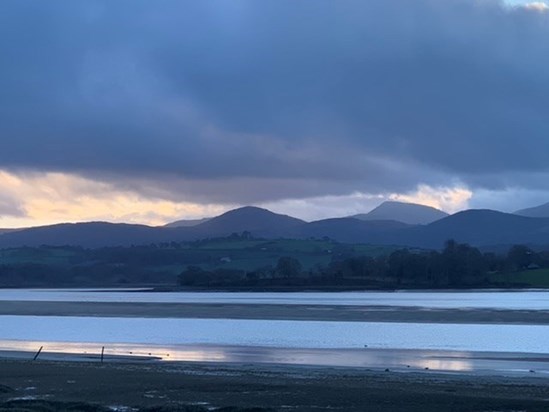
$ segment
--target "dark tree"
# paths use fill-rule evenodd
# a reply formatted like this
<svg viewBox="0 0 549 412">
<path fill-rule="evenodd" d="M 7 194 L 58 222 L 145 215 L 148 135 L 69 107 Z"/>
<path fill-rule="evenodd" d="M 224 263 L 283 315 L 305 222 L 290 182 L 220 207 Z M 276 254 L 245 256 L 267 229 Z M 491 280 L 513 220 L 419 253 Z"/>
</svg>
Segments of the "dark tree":
<svg viewBox="0 0 549 412">
<path fill-rule="evenodd" d="M 514 270 L 521 270 L 527 268 L 533 261 L 534 254 L 531 249 L 524 245 L 513 245 L 508 252 L 507 257 Z"/>
<path fill-rule="evenodd" d="M 208 273 L 201 268 L 197 266 L 188 266 L 178 277 L 178 283 L 181 285 L 196 285 L 204 282 L 206 277 L 207 277 Z"/>
<path fill-rule="evenodd" d="M 302 268 L 301 263 L 296 259 L 292 257 L 281 257 L 278 261 L 276 268 L 277 273 L 281 276 L 285 278 L 289 278 L 298 277 L 301 272 Z"/>
</svg>

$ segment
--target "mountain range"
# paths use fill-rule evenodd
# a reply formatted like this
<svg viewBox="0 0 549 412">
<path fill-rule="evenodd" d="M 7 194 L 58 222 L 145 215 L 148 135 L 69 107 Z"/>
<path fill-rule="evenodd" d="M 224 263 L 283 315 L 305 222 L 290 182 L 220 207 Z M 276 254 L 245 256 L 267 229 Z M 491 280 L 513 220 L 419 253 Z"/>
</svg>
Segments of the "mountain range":
<svg viewBox="0 0 549 412">
<path fill-rule="evenodd" d="M 531 217 L 488 210 L 469 210 L 450 215 L 436 209 L 419 205 L 396 202 L 386 202 L 368 214 L 306 222 L 290 216 L 278 214 L 265 209 L 249 206 L 233 210 L 203 221 L 181 224 L 175 223 L 160 227 L 142 225 L 93 222 L 53 225 L 0 232 L 0 248 L 48 245 L 74 245 L 91 248 L 109 246 L 125 246 L 175 241 L 179 242 L 226 236 L 247 231 L 254 237 L 271 238 L 329 238 L 337 241 L 351 243 L 364 243 L 429 248 L 440 248 L 446 240 L 451 239 L 482 247 L 494 247 L 521 243 L 541 247 L 549 246 L 549 217 Z"/>
</svg>

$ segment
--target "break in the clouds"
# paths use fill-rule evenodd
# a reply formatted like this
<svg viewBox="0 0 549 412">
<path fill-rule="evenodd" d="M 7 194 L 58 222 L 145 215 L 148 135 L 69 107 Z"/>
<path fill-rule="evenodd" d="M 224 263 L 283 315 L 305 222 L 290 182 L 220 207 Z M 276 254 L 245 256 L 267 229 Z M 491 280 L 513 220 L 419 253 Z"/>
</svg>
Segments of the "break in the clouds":
<svg viewBox="0 0 549 412">
<path fill-rule="evenodd" d="M 0 3 L 0 169 L 11 176 L 63 176 L 109 188 L 100 195 L 78 185 L 77 194 L 100 200 L 108 193 L 149 201 L 139 216 L 154 212 L 154 202 L 216 207 L 250 203 L 270 205 L 283 211 L 324 198 L 326 210 L 349 211 L 349 199 L 410 198 L 426 187 L 443 197 L 445 191 L 467 193 L 445 209 L 451 210 L 478 193 L 493 193 L 484 206 L 499 193 L 520 190 L 549 194 L 549 121 L 549 12 L 542 1 L 512 5 L 493 0 L 346 0 L 188 1 L 102 0 L 73 1 L 5 0 Z M 0 197 L 0 214 L 28 214 L 35 195 L 16 191 Z"/>
</svg>

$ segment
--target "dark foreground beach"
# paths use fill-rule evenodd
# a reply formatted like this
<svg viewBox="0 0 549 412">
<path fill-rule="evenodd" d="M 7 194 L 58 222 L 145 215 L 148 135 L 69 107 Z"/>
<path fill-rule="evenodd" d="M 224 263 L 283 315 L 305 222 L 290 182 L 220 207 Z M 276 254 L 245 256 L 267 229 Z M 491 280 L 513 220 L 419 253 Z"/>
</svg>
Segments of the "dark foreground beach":
<svg viewBox="0 0 549 412">
<path fill-rule="evenodd" d="M 412 411 L 416 412 L 469 411 L 498 412 L 525 411 L 549 411 L 549 380 L 534 377 L 514 378 L 422 373 L 402 373 L 390 371 L 376 371 L 360 368 L 293 367 L 289 366 L 168 363 L 149 362 L 111 363 L 29 361 L 2 359 L 0 363 L 0 410 L 48 411 L 53 410 L 100 410 L 88 405 L 70 405 L 65 402 L 81 402 L 124 410 L 138 410 L 155 406 L 163 406 L 156 411 L 186 410 L 181 405 L 195 405 L 197 411 L 229 406 L 236 406 L 241 408 L 266 407 L 279 411 Z M 50 409 L 36 402 L 41 399 L 46 401 Z"/>
</svg>

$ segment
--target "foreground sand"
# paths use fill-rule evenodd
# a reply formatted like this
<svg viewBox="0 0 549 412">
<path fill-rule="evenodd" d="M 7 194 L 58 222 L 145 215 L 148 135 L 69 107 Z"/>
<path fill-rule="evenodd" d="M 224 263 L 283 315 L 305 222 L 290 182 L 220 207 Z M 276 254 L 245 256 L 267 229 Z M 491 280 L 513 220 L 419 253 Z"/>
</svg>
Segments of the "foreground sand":
<svg viewBox="0 0 549 412">
<path fill-rule="evenodd" d="M 353 368 L 325 368 L 260 365 L 232 365 L 140 362 L 102 364 L 86 362 L 69 362 L 27 361 L 3 359 L 0 365 L 0 401 L 17 398 L 43 398 L 52 401 L 76 401 L 96 403 L 107 406 L 122 406 L 136 408 L 155 405 L 175 407 L 181 404 L 195 404 L 215 407 L 232 405 L 244 407 L 256 406 L 271 407 L 276 410 L 313 411 L 438 411 L 549 411 L 549 383 L 546 379 L 526 378 L 518 379 L 460 375 L 399 373 Z"/>
</svg>

